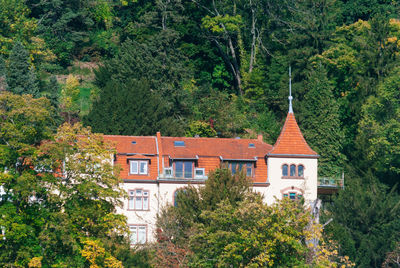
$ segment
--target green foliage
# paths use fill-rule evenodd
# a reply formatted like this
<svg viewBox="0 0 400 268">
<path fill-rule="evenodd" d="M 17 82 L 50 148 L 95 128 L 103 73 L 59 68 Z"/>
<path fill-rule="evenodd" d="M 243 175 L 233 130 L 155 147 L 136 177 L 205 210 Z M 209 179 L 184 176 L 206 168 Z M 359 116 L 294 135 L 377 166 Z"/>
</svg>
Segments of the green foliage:
<svg viewBox="0 0 400 268">
<path fill-rule="evenodd" d="M 399 96 L 400 78 L 399 80 L 400 68 L 395 68 L 393 73 L 384 79 L 377 87 L 377 92 L 376 96 L 370 96 L 362 107 L 362 117 L 359 123 L 359 130 L 358 141 L 359 146 L 363 146 L 366 153 L 367 159 L 371 166 L 377 171 L 386 175 L 385 181 L 391 184 L 397 183 L 397 177 L 400 172 L 400 160 L 397 154 L 398 150 L 400 125 L 399 126 L 400 110 Z"/>
<path fill-rule="evenodd" d="M 347 177 L 346 182 L 346 188 L 340 192 L 334 200 L 333 204 L 329 206 L 325 216 L 326 219 L 333 218 L 332 222 L 326 226 L 327 232 L 331 234 L 333 239 L 339 241 L 343 253 L 347 255 L 356 262 L 358 267 L 380 267 L 385 259 L 386 253 L 393 251 L 400 236 L 400 208 L 399 210 L 400 198 L 394 188 L 389 191 L 387 186 L 381 183 L 369 172 L 368 173 L 351 171 Z"/>
<path fill-rule="evenodd" d="M 148 82 L 143 80 L 128 79 L 123 85 L 118 81 L 110 81 L 100 92 L 100 99 L 94 103 L 89 115 L 85 118 L 85 122 L 92 127 L 95 132 L 99 132 L 107 134 L 134 135 L 154 135 L 155 132 L 160 131 L 165 135 L 175 135 L 181 133 L 183 129 L 178 120 L 172 117 L 168 113 L 168 107 L 157 93 L 153 91 Z"/>
<path fill-rule="evenodd" d="M 328 79 L 325 69 L 320 64 L 316 69 L 311 71 L 309 78 L 305 87 L 306 91 L 302 107 L 300 124 L 303 130 L 304 136 L 308 143 L 317 153 L 321 155 L 318 162 L 318 174 L 321 176 L 337 176 L 343 170 L 346 157 L 341 153 L 343 145 L 343 140 L 344 136 L 341 130 L 341 126 L 339 118 L 339 106 L 334 97 L 332 85 Z"/>
<path fill-rule="evenodd" d="M 185 135 L 188 137 L 193 137 L 197 136 L 202 137 L 216 137 L 217 135 L 216 131 L 209 125 L 211 124 L 201 121 L 194 121 L 189 124 L 189 129 L 187 130 Z"/>
<path fill-rule="evenodd" d="M 211 17 L 207 15 L 202 19 L 202 24 L 204 28 L 210 29 L 211 32 L 220 34 L 225 32 L 236 32 L 240 30 L 240 26 L 242 22 L 242 19 L 240 15 L 232 16 L 228 14 L 224 14 L 226 15 L 219 15 L 212 17 Z"/>
<path fill-rule="evenodd" d="M 39 93 L 38 83 L 36 75 L 34 70 L 30 63 L 30 61 L 28 52 L 20 42 L 16 42 L 12 50 L 9 60 L 6 79 L 8 90 L 14 93 L 19 94 L 30 94 L 34 96 L 34 97 L 38 97 Z"/>
<path fill-rule="evenodd" d="M 26 6 L 24 1 L 16 0 L 0 0 L 0 10 L 2 11 L 0 15 L 0 54 L 8 54 L 13 46 L 15 40 L 23 40 L 23 44 L 24 43 L 30 42 L 30 38 L 31 38 L 36 27 L 36 20 L 33 18 L 29 18 L 30 11 Z"/>
<path fill-rule="evenodd" d="M 194 255 L 189 262 L 189 267 L 223 267 L 231 265 L 235 267 L 285 267 L 304 266 L 307 248 L 303 242 L 304 236 L 303 232 L 308 222 L 308 215 L 304 211 L 301 205 L 286 199 L 271 206 L 262 203 L 262 198 L 256 200 L 246 199 L 234 207 L 228 202 L 221 202 L 214 211 L 203 211 L 200 217 L 204 223 L 199 225 L 198 230 L 190 239 L 190 245 Z"/>
</svg>

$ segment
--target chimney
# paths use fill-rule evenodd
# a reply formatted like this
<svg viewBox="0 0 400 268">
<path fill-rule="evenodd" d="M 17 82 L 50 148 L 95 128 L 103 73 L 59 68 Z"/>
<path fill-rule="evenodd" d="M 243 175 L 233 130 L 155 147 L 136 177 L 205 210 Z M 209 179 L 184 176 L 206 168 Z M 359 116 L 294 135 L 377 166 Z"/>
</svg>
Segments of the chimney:
<svg viewBox="0 0 400 268">
<path fill-rule="evenodd" d="M 261 142 L 263 142 L 263 135 L 262 134 L 258 134 L 257 140 Z"/>
<path fill-rule="evenodd" d="M 158 152 L 159 156 L 158 159 L 159 163 L 158 163 L 160 170 L 160 174 L 162 174 L 164 169 L 163 152 L 161 136 L 161 133 L 159 132 L 158 131 L 156 135 L 157 139 L 158 147 Z"/>
</svg>

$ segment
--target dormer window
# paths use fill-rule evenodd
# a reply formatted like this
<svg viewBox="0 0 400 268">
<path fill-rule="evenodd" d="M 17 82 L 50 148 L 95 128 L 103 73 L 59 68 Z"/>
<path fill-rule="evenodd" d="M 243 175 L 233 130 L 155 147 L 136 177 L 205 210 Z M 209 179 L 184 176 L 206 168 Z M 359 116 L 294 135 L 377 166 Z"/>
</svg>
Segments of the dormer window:
<svg viewBox="0 0 400 268">
<path fill-rule="evenodd" d="M 300 164 L 301 165 L 289 164 L 291 165 L 285 164 L 283 164 L 282 167 L 282 177 L 290 179 L 291 178 L 297 178 L 301 179 L 304 178 L 304 165 Z"/>
<path fill-rule="evenodd" d="M 230 162 L 229 163 L 229 167 L 233 175 L 237 173 L 235 172 L 240 172 L 243 170 L 245 170 L 247 178 L 248 177 L 252 177 L 254 172 L 253 171 L 253 163 L 245 162 L 238 162 L 232 161 Z"/>
<path fill-rule="evenodd" d="M 193 172 L 194 162 L 192 161 L 175 161 L 174 164 L 174 169 L 175 177 L 178 178 L 182 178 L 189 179 L 193 178 Z"/>
<path fill-rule="evenodd" d="M 129 161 L 130 167 L 130 174 L 134 175 L 138 174 L 139 175 L 147 175 L 148 173 L 148 161 L 144 160 L 139 161 L 137 160 L 131 160 Z"/>
</svg>

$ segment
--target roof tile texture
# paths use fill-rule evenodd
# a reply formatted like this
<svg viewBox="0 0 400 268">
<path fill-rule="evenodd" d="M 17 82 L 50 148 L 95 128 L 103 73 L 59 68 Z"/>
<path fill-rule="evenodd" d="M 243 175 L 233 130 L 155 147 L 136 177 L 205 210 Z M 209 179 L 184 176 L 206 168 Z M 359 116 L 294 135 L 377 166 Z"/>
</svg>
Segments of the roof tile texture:
<svg viewBox="0 0 400 268">
<path fill-rule="evenodd" d="M 312 150 L 305 140 L 296 121 L 295 117 L 293 113 L 288 113 L 286 120 L 280 135 L 272 150 L 268 154 L 269 156 L 274 155 L 300 155 L 313 156 L 317 157 L 319 155 L 313 150 Z"/>
</svg>

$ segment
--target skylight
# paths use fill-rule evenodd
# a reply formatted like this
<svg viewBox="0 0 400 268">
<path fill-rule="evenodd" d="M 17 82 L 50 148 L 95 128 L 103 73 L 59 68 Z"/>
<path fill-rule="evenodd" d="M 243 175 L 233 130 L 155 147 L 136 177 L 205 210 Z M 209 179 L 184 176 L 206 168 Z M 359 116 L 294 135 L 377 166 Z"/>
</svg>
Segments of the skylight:
<svg viewBox="0 0 400 268">
<path fill-rule="evenodd" d="M 255 148 L 255 144 L 253 143 L 249 143 L 249 146 L 247 147 L 251 148 Z"/>
<path fill-rule="evenodd" d="M 177 147 L 184 147 L 185 146 L 185 142 L 183 141 L 174 141 L 174 146 Z"/>
<path fill-rule="evenodd" d="M 134 145 L 136 144 L 136 141 L 134 141 L 130 142 Z"/>
</svg>

